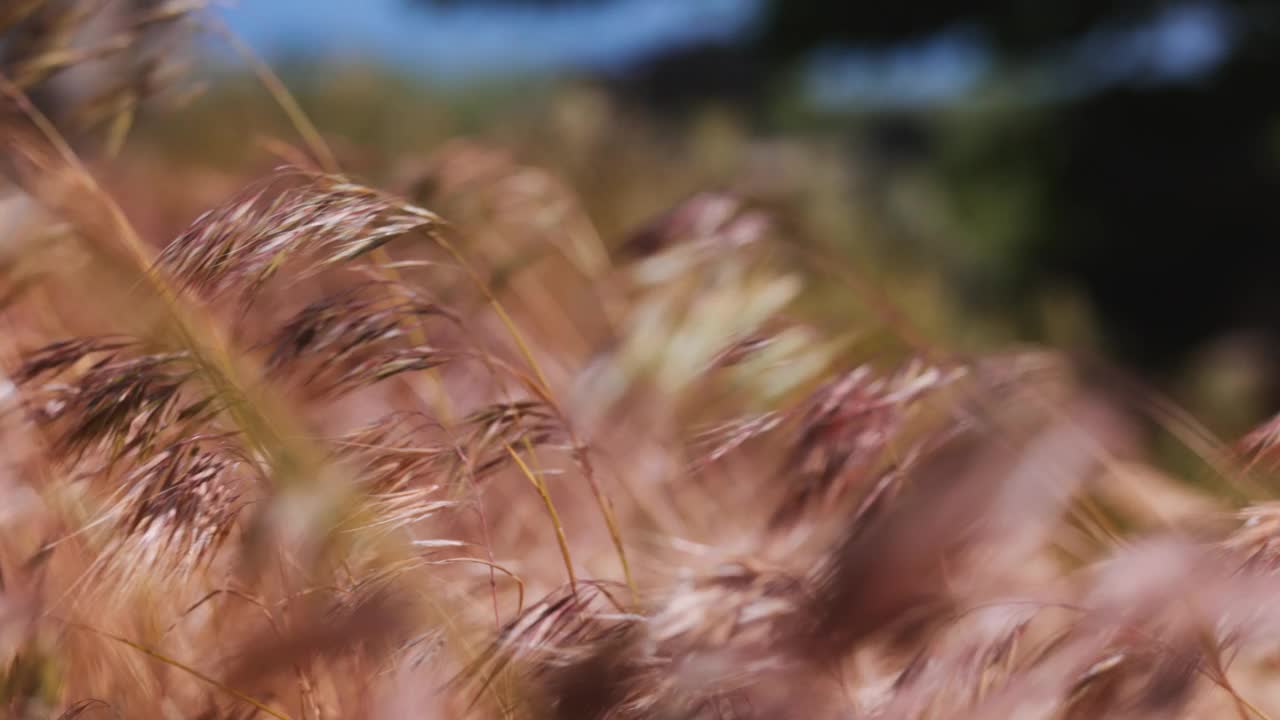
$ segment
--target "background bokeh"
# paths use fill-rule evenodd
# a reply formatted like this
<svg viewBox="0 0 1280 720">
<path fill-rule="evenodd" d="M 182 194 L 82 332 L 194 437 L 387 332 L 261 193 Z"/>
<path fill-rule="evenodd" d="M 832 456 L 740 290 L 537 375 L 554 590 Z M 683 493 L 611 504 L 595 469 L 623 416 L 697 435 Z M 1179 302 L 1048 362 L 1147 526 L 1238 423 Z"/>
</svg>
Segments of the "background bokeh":
<svg viewBox="0 0 1280 720">
<path fill-rule="evenodd" d="M 695 190 L 723 186 L 781 203 L 814 236 L 857 258 L 906 312 L 955 349 L 978 351 L 1024 339 L 1106 357 L 1139 370 L 1229 434 L 1275 408 L 1272 366 L 1280 323 L 1280 285 L 1275 282 L 1280 174 L 1279 9 L 1271 2 L 1095 2 L 859 3 L 770 0 L 276 0 L 228 5 L 221 13 L 231 28 L 276 65 L 318 123 L 372 177 L 396 174 L 385 158 L 421 156 L 456 135 L 479 135 L 567 178 L 608 238 Z M 178 124 L 158 119 L 134 142 L 179 144 L 193 163 L 230 170 L 261 156 L 259 139 L 290 136 L 288 125 L 225 44 L 212 37 L 201 59 L 213 83 Z"/>
</svg>

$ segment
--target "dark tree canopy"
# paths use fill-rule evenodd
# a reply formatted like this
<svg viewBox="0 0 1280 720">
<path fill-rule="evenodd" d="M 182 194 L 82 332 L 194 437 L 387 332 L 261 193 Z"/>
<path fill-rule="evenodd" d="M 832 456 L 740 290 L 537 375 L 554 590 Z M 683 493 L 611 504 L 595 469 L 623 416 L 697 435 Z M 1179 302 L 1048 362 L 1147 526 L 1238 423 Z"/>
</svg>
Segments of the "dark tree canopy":
<svg viewBox="0 0 1280 720">
<path fill-rule="evenodd" d="M 984 0 L 962 3 L 933 0 L 893 3 L 823 2 L 791 2 L 776 0 L 767 4 L 756 40 L 760 49 L 784 55 L 797 55 L 825 45 L 891 45 L 961 26 L 975 28 L 995 47 L 1008 53 L 1029 53 L 1078 38 L 1091 31 L 1109 25 L 1132 25 L 1150 17 L 1159 8 L 1175 4 L 1162 0 L 1048 0 L 1044 2 L 1021 0 Z"/>
</svg>

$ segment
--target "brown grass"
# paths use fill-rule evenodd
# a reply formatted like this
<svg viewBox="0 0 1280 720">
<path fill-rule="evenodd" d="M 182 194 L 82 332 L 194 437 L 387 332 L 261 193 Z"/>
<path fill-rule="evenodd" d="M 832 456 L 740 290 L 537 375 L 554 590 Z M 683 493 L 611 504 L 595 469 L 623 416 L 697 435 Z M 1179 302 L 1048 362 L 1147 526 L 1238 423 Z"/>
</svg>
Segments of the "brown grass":
<svg viewBox="0 0 1280 720">
<path fill-rule="evenodd" d="M 257 181 L 200 216 L 172 240 L 146 241 L 79 154 L 110 155 L 150 85 L 122 69 L 105 100 L 44 113 L 43 86 L 59 73 L 109 56 L 150 78 L 156 45 L 143 37 L 181 21 L 192 8 L 174 3 L 119 3 L 114 35 L 85 40 L 92 3 L 38 0 L 0 9 L 3 48 L 7 196 L 45 209 L 22 232 L 55 234 L 83 262 L 5 266 L 0 489 L 0 704 L 10 717 L 170 717 L 915 718 L 1274 717 L 1280 710 L 1276 667 L 1277 507 L 1261 494 L 1275 454 L 1276 420 L 1222 452 L 1191 420 L 1049 350 L 960 359 L 923 342 L 860 283 L 845 283 L 820 246 L 786 236 L 786 222 L 752 199 L 728 192 L 700 193 L 626 237 L 602 238 L 563 182 L 470 143 L 404 162 L 409 200 L 338 173 L 290 167 Z M 1238 504 L 1154 470 L 1143 437 L 1151 417 L 1218 454 L 1207 459 L 1224 487 L 1259 491 Z M 829 298 L 867 306 L 911 353 L 850 343 L 858 330 L 806 310 Z M 308 121 L 309 155 L 337 161 Z M 105 144 L 90 129 L 103 107 L 114 107 Z"/>
</svg>

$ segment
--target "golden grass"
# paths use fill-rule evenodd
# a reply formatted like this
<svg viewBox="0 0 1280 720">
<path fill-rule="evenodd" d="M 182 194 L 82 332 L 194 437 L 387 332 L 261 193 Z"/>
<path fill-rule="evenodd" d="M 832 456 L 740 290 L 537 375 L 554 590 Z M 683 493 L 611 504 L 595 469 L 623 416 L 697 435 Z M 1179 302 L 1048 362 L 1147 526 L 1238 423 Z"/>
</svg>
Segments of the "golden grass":
<svg viewBox="0 0 1280 720">
<path fill-rule="evenodd" d="M 1277 436 L 1274 420 L 1234 447 L 1220 443 L 1177 408 L 1127 381 L 1046 349 L 957 358 L 904 318 L 876 286 L 816 242 L 790 237 L 785 216 L 738 192 L 699 193 L 630 234 L 605 238 L 563 182 L 474 145 L 444 147 L 406 182 L 411 199 L 341 174 L 337 155 L 268 67 L 253 67 L 293 121 L 319 168 L 291 167 L 249 184 L 169 238 L 146 238 L 68 140 L 76 108 L 50 117 L 29 98 L 53 68 L 106 53 L 76 45 L 77 2 L 38 0 L 0 12 L 0 32 L 48 32 L 2 75 L 9 196 L 44 207 L 43 226 L 82 257 L 31 277 L 5 270 L 0 489 L 0 703 L 11 717 L 170 717 L 917 718 L 1268 717 L 1280 708 L 1275 659 L 1279 513 L 1266 496 Z M 1152 420 L 1200 453 L 1223 483 L 1217 495 L 1156 470 L 1143 432 Z M 165 3 L 123 18 L 125 33 L 103 47 L 126 56 L 147 33 L 199 8 Z M 812 310 L 819 301 L 861 308 L 868 329 Z M 118 103 L 106 155 L 141 99 Z M 858 343 L 865 330 L 894 334 L 896 343 Z"/>
</svg>

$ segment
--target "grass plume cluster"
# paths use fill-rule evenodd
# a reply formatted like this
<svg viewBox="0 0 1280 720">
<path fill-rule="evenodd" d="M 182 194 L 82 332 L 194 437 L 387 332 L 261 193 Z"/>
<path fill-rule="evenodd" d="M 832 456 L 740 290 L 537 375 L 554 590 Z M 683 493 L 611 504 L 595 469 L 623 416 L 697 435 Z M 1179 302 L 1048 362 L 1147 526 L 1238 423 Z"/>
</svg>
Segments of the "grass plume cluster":
<svg viewBox="0 0 1280 720">
<path fill-rule="evenodd" d="M 1277 420 L 1229 446 L 1115 372 L 1052 351 L 1023 349 L 972 359 L 930 344 L 811 240 L 791 236 L 785 214 L 742 192 L 704 191 L 620 237 L 604 237 L 562 181 L 469 141 L 406 162 L 384 191 L 341 173 L 336 155 L 308 128 L 294 165 L 252 182 L 168 237 L 144 237 L 68 142 L 76 113 L 47 115 L 37 87 L 61 70 L 111 54 L 131 68 L 150 67 L 146 33 L 200 8 L 176 3 L 119 3 L 118 33 L 94 46 L 68 40 L 95 4 L 34 0 L 2 9 L 5 146 L 16 152 L 3 193 L 28 208 L 9 241 L 54 238 L 74 262 L 4 264 L 4 339 L 0 343 L 0 705 L 8 717 L 541 718 L 1269 718 L 1279 714 L 1280 511 L 1272 498 Z M 1147 451 L 1154 433 L 1179 438 L 1203 457 L 1207 475 L 1193 483 L 1161 473 Z M 868 311 L 854 328 L 814 309 L 836 302 Z M 111 107 L 127 118 L 143 93 L 135 77 Z"/>
</svg>

